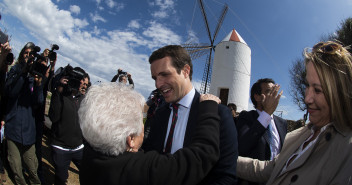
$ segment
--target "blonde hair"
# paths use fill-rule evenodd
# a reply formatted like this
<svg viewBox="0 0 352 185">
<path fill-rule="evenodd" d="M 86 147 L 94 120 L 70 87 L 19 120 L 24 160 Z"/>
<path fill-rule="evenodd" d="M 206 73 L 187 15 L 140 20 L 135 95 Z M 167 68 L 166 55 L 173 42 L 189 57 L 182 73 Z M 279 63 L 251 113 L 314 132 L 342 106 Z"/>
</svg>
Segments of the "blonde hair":
<svg viewBox="0 0 352 185">
<path fill-rule="evenodd" d="M 305 64 L 312 62 L 316 70 L 327 102 L 330 108 L 330 113 L 332 121 L 340 128 L 347 129 L 347 128 L 352 129 L 352 58 L 350 53 L 341 45 L 335 42 L 331 41 L 317 43 L 310 52 L 306 49 L 304 53 L 305 57 Z M 331 46 L 335 46 L 325 50 L 324 46 L 325 48 Z"/>
<path fill-rule="evenodd" d="M 141 134 L 143 126 L 143 118 L 142 111 L 145 101 L 143 96 L 129 87 L 118 83 L 103 83 L 91 86 L 81 103 L 78 111 L 80 124 L 83 135 L 87 142 L 96 150 L 105 154 L 116 156 L 126 151 L 126 138 L 131 135 L 137 135 Z"/>
</svg>

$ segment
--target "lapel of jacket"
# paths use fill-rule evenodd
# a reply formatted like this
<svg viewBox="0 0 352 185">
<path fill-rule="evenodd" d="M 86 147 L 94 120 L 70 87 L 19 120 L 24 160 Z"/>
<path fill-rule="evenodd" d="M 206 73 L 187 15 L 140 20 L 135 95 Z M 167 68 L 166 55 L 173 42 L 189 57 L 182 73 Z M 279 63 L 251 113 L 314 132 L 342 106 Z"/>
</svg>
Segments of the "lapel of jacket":
<svg viewBox="0 0 352 185">
<path fill-rule="evenodd" d="M 187 126 L 185 134 L 183 147 L 187 147 L 191 142 L 192 137 L 197 124 L 198 112 L 199 100 L 200 94 L 196 91 L 193 99 L 191 107 L 187 124 Z"/>
<path fill-rule="evenodd" d="M 158 151 L 162 151 L 164 146 L 166 134 L 167 134 L 168 123 L 171 110 L 169 107 L 169 103 L 166 103 L 164 106 L 159 109 L 155 115 L 153 128 L 152 132 L 154 132 L 154 136 L 159 137 L 154 139 L 153 138 L 153 143 L 157 143 L 159 144 L 155 145 Z"/>
<path fill-rule="evenodd" d="M 308 138 L 311 133 L 309 129 L 303 127 L 304 131 L 295 133 L 295 135 L 291 135 L 287 140 L 286 138 L 283 148 L 284 148 L 279 155 L 280 161 L 280 162 L 276 164 L 279 168 L 275 168 L 279 171 L 273 171 L 272 176 L 275 175 L 280 176 L 285 173 L 289 171 L 297 168 L 302 165 L 307 158 L 310 154 L 312 152 L 308 151 L 305 152 L 307 153 L 303 154 L 308 156 L 302 156 L 293 163 L 284 171 L 281 171 L 288 160 L 297 150 L 304 141 Z"/>
<path fill-rule="evenodd" d="M 274 120 L 280 139 L 280 145 L 281 149 L 284 142 L 285 136 L 287 132 L 287 130 L 285 126 L 282 124 L 284 124 L 277 116 L 273 115 Z"/>
</svg>

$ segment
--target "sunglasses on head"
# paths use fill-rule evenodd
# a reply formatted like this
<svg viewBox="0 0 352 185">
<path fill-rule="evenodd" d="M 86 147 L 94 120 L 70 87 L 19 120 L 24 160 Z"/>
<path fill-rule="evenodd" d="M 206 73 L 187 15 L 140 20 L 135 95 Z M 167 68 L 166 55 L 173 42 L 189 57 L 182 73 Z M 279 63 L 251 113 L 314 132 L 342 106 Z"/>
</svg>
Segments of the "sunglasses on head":
<svg viewBox="0 0 352 185">
<path fill-rule="evenodd" d="M 326 42 L 320 42 L 313 46 L 313 52 L 317 52 L 327 54 L 336 54 L 341 55 L 342 44 L 341 46 L 340 44 L 333 42 L 330 41 Z"/>
<path fill-rule="evenodd" d="M 313 46 L 312 51 L 312 52 L 324 54 L 335 55 L 335 54 L 339 56 L 340 57 L 344 55 L 345 55 L 345 51 L 342 48 L 344 47 L 340 44 L 332 41 L 328 41 L 326 42 L 320 42 Z M 340 70 L 335 67 L 334 67 L 327 63 L 329 61 L 325 61 L 321 59 L 319 59 L 317 60 L 328 66 L 335 69 L 336 70 L 344 74 L 346 74 L 346 72 Z"/>
</svg>

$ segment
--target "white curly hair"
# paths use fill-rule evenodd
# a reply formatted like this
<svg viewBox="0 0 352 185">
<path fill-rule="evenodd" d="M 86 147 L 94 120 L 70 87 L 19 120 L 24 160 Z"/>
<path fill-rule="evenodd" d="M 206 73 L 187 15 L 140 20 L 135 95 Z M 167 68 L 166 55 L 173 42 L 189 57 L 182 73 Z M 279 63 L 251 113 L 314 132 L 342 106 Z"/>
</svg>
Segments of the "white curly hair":
<svg viewBox="0 0 352 185">
<path fill-rule="evenodd" d="M 127 147 L 126 142 L 126 138 L 131 135 L 139 135 L 142 131 L 143 123 L 142 125 L 143 117 L 142 112 L 145 101 L 144 97 L 142 95 L 126 85 L 118 83 L 103 83 L 91 86 L 81 103 L 78 111 L 80 124 L 83 135 L 87 142 L 96 150 L 105 154 L 116 156 L 125 151 Z"/>
</svg>

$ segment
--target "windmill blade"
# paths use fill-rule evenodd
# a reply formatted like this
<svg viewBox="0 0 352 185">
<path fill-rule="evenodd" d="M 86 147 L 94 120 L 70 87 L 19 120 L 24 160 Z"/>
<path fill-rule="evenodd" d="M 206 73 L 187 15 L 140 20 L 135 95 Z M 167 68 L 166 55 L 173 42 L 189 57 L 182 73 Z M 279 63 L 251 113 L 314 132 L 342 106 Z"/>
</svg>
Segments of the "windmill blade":
<svg viewBox="0 0 352 185">
<path fill-rule="evenodd" d="M 203 1 L 202 0 L 198 0 L 199 4 L 204 20 L 208 35 L 209 39 L 210 43 L 211 41 L 211 46 L 213 46 L 213 43 L 211 37 L 211 33 L 210 31 L 208 22 L 206 14 L 204 7 Z"/>
<path fill-rule="evenodd" d="M 212 45 L 213 45 L 214 42 L 221 27 L 225 17 L 228 10 L 228 6 L 229 5 L 225 4 L 221 14 L 219 18 L 217 26 L 214 33 L 212 43 L 211 41 Z"/>
<path fill-rule="evenodd" d="M 210 51 L 207 59 L 208 59 L 205 63 L 205 65 L 202 81 L 201 87 L 201 91 L 204 95 L 205 94 L 208 92 L 210 85 L 211 80 L 212 64 L 212 48 L 210 48 Z"/>
<path fill-rule="evenodd" d="M 194 60 L 200 57 L 206 55 L 204 54 L 208 54 L 208 50 L 206 50 L 212 47 L 207 44 L 203 44 L 201 43 L 197 44 L 191 43 L 187 43 L 189 44 L 183 44 L 181 45 L 189 54 L 192 60 Z"/>
</svg>

